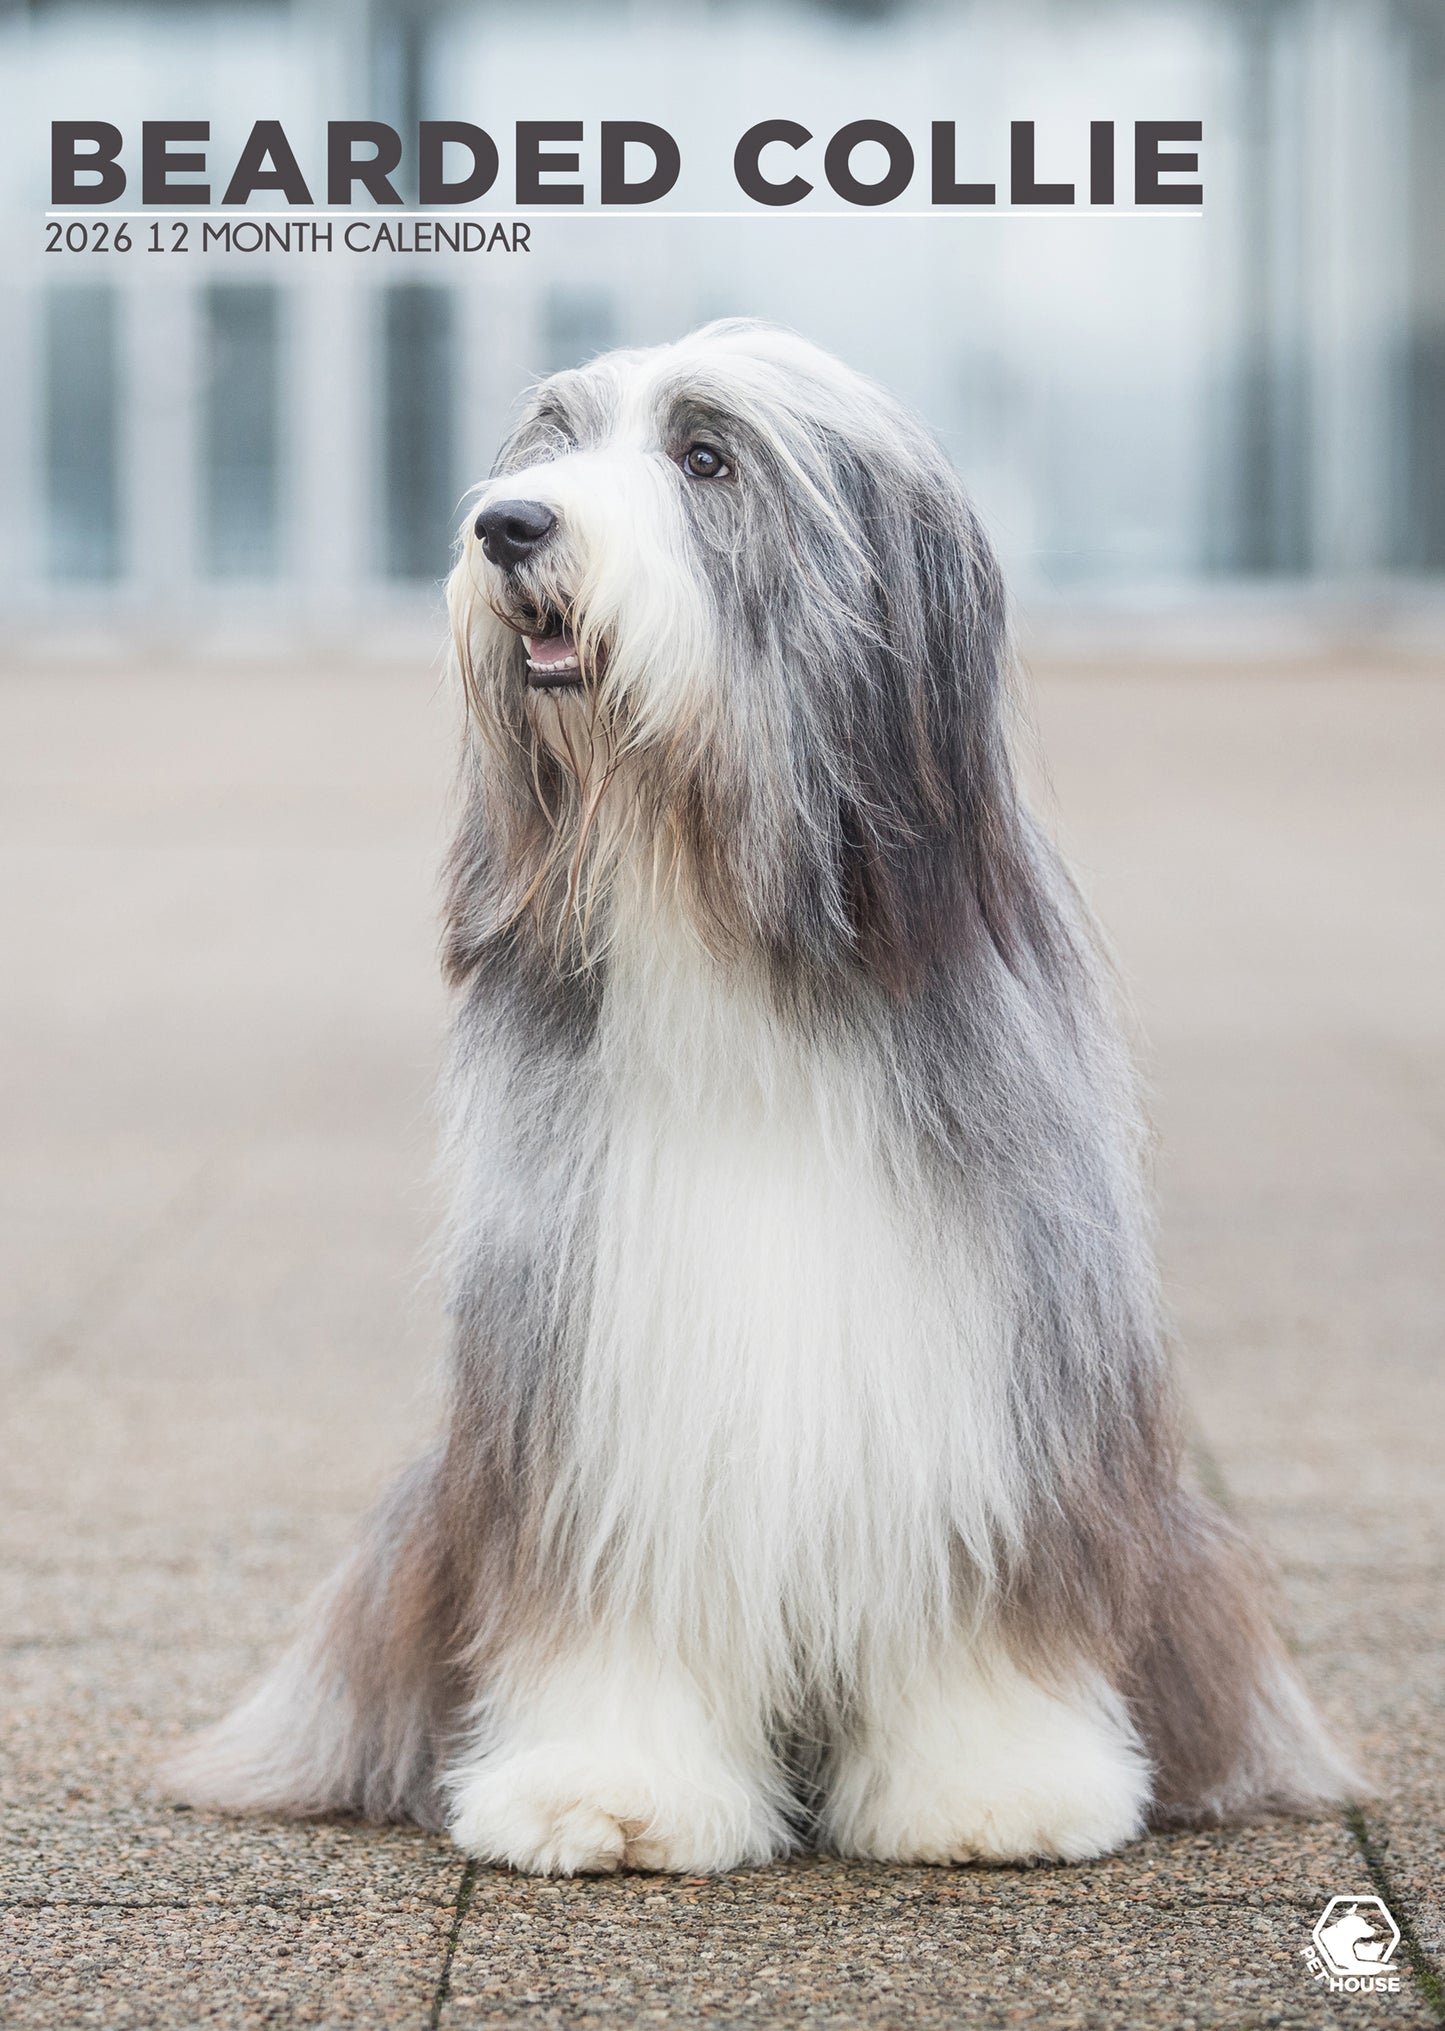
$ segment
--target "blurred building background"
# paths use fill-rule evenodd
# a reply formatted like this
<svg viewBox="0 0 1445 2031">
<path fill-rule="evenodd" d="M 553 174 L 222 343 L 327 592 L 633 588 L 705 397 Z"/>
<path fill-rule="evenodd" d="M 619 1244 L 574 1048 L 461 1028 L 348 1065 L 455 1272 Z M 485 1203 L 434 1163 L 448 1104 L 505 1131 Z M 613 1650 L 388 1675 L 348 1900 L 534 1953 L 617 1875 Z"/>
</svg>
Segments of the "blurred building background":
<svg viewBox="0 0 1445 2031">
<path fill-rule="evenodd" d="M 1392 624 L 1434 614 L 1445 563 L 1445 5 L 1429 0 L 620 0 L 504 7 L 485 0 L 190 0 L 0 6 L 0 117 L 6 140 L 0 319 L 0 600 L 12 640 L 118 642 L 184 627 L 190 639 L 359 638 L 433 610 L 465 488 L 483 475 L 524 381 L 614 343 L 656 341 L 723 312 L 788 322 L 892 383 L 931 418 L 982 505 L 1025 605 L 1036 613 L 1206 610 L 1247 594 Z M 210 118 L 211 179 L 220 186 L 254 118 L 280 118 L 319 194 L 327 118 L 471 119 L 497 136 L 505 168 L 492 199 L 509 208 L 508 143 L 517 119 L 583 118 L 593 203 L 601 117 L 659 120 L 683 141 L 684 174 L 661 208 L 597 220 L 539 207 L 529 256 L 46 254 L 50 120 L 105 117 L 125 130 L 134 190 L 142 118 Z M 660 211 L 738 208 L 731 149 L 752 121 L 785 114 L 825 137 L 850 118 L 887 118 L 915 138 L 924 204 L 929 120 L 957 121 L 963 174 L 1006 182 L 1010 118 L 1036 120 L 1041 174 L 1084 180 L 1090 119 L 1119 122 L 1122 206 L 1116 216 L 811 219 L 794 214 L 667 222 Z M 1203 120 L 1204 208 L 1129 215 L 1126 136 L 1135 117 Z"/>
</svg>

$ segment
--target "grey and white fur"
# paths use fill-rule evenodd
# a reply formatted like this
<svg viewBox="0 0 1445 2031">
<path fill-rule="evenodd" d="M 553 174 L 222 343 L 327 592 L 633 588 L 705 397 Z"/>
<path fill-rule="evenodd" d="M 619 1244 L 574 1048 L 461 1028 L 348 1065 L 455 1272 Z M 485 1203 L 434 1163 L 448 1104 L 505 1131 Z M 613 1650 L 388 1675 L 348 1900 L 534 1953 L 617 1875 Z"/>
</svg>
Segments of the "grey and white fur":
<svg viewBox="0 0 1445 2031">
<path fill-rule="evenodd" d="M 1264 1580 L 1233 1526 L 1183 1482 L 1175 1394 L 1164 1355 L 1135 1084 L 1088 915 L 1058 858 L 1019 800 L 1007 740 L 1009 658 L 1003 589 L 990 547 L 948 462 L 919 422 L 881 389 L 787 332 L 728 321 L 656 350 L 614 353 L 540 383 L 469 516 L 449 594 L 466 725 L 462 819 L 449 864 L 446 963 L 458 1000 L 446 1093 L 454 1205 L 447 1254 L 455 1342 L 445 1431 L 378 1514 L 277 1671 L 174 1768 L 173 1788 L 197 1804 L 286 1815 L 344 1810 L 447 1827 L 471 1855 L 533 1871 L 723 1870 L 813 1843 L 855 1856 L 926 1862 L 1096 1856 L 1156 1825 L 1199 1825 L 1338 1798 L 1349 1782 L 1272 1630 Z"/>
</svg>

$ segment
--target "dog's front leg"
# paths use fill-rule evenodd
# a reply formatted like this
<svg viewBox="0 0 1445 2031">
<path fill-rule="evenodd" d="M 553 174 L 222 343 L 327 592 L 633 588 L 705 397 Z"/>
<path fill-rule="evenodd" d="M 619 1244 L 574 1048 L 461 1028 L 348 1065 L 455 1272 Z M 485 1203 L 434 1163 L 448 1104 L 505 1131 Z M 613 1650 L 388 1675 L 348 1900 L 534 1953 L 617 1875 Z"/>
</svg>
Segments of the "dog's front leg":
<svg viewBox="0 0 1445 2031">
<path fill-rule="evenodd" d="M 874 1686 L 833 1766 L 823 1813 L 824 1834 L 840 1853 L 908 1863 L 1076 1861 L 1111 1851 L 1141 1833 L 1150 1793 L 1150 1769 L 1122 1701 L 1095 1673 L 1064 1674 L 1051 1686 L 1023 1673 L 996 1647 L 983 1649 L 960 1637 L 908 1680 Z"/>
<path fill-rule="evenodd" d="M 468 1855 L 539 1874 L 608 1873 L 623 1867 L 684 1873 L 710 1873 L 771 1859 L 791 1846 L 783 1784 L 770 1750 L 762 1703 L 709 1677 L 708 1685 L 640 1630 L 594 1631 L 568 1648 L 509 1659 L 479 1710 L 473 1748 L 451 1768 L 449 1832 Z"/>
</svg>

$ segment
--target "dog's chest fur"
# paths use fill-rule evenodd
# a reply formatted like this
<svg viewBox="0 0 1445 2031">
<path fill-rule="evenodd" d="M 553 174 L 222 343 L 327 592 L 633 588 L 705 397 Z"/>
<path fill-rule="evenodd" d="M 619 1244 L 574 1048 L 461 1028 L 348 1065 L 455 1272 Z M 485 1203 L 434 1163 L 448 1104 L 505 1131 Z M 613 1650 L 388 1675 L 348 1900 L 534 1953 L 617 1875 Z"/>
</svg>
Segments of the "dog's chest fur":
<svg viewBox="0 0 1445 2031">
<path fill-rule="evenodd" d="M 728 1575 L 739 1614 L 774 1619 L 816 1653 L 851 1652 L 880 1616 L 918 1617 L 924 1598 L 941 1603 L 960 1524 L 969 1537 L 986 1535 L 984 1515 L 1006 1492 L 988 1487 L 998 1341 L 983 1254 L 956 1206 L 941 1209 L 900 1163 L 880 1069 L 842 1035 L 824 1044 L 787 1026 L 746 976 L 710 959 L 682 925 L 656 920 L 614 948 L 596 1049 L 595 1136 L 586 1189 L 592 1245 L 584 1316 L 578 1323 L 575 1433 L 567 1480 L 572 1510 L 604 1568 L 683 1625 Z"/>
</svg>

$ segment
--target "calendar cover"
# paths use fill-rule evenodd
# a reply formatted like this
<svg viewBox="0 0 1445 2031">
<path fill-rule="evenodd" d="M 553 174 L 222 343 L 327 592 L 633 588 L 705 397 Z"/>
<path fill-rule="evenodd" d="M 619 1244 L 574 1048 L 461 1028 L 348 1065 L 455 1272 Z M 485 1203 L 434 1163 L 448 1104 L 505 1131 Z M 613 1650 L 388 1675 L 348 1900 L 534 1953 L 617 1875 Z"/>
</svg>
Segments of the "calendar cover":
<svg viewBox="0 0 1445 2031">
<path fill-rule="evenodd" d="M 1433 0 L 531 0 L 15 0 L 0 9 L 0 950 L 2 1452 L 0 2002 L 6 2026 L 739 2026 L 1427 2024 L 1440 2014 L 1441 1389 L 1441 786 L 1445 734 L 1445 18 Z"/>
</svg>

